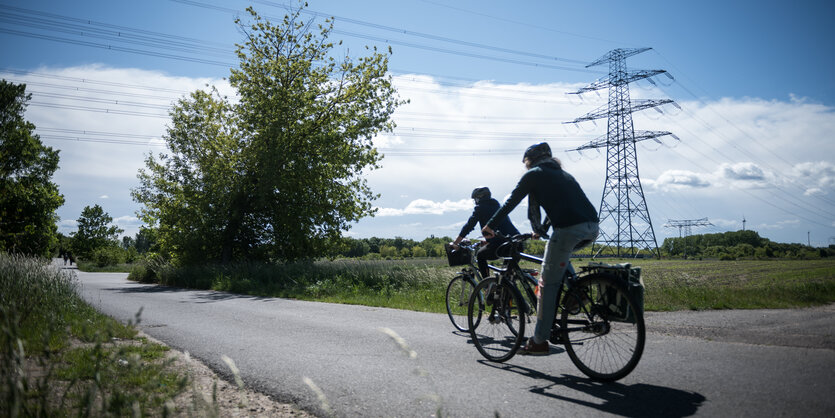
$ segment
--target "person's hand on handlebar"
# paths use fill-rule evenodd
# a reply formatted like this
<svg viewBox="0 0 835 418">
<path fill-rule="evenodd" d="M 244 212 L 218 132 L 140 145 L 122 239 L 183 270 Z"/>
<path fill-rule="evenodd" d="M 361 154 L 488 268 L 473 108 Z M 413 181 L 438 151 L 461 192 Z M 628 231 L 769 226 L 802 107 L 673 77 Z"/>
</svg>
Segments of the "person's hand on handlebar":
<svg viewBox="0 0 835 418">
<path fill-rule="evenodd" d="M 485 226 L 482 230 L 482 233 L 485 238 L 488 239 L 495 237 L 495 233 L 489 226 Z"/>
<path fill-rule="evenodd" d="M 460 247 L 459 243 L 463 240 L 463 237 L 459 236 L 454 241 L 450 243 L 452 247 L 454 250 L 458 250 Z"/>
</svg>

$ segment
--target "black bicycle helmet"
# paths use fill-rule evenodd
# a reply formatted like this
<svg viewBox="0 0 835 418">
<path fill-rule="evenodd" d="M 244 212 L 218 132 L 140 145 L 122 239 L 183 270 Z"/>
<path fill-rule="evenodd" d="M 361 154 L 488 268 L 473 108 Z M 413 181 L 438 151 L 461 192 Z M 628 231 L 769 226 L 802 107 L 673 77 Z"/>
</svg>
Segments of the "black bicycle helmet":
<svg viewBox="0 0 835 418">
<path fill-rule="evenodd" d="M 484 198 L 489 198 L 491 197 L 491 193 L 488 187 L 478 187 L 480 188 L 476 188 L 472 191 L 471 198 L 476 200 L 480 200 Z"/>
<path fill-rule="evenodd" d="M 531 162 L 535 162 L 541 159 L 546 158 L 550 158 L 552 155 L 550 147 L 547 142 L 543 142 L 538 144 L 533 145 L 527 148 L 523 156 L 523 162 L 526 158 Z"/>
</svg>

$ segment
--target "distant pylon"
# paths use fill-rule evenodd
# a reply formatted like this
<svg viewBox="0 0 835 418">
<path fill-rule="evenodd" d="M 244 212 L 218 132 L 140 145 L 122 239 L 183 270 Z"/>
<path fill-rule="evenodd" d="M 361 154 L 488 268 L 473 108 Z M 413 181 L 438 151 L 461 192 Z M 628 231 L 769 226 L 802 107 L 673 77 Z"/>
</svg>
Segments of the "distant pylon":
<svg viewBox="0 0 835 418">
<path fill-rule="evenodd" d="M 691 235 L 691 228 L 695 226 L 712 226 L 713 224 L 708 221 L 708 218 L 700 218 L 702 219 L 688 220 L 672 220 L 668 219 L 667 223 L 663 226 L 672 228 L 675 227 L 679 228 L 680 238 L 684 238 Z M 687 244 L 685 239 L 685 243 L 684 254 L 686 258 L 687 252 Z M 682 236 L 682 228 L 684 231 L 684 235 Z"/>
<path fill-rule="evenodd" d="M 590 67 L 609 63 L 609 78 L 600 79 L 572 94 L 580 94 L 609 87 L 608 108 L 600 108 L 568 123 L 575 123 L 608 117 L 607 134 L 579 147 L 575 151 L 607 147 L 607 172 L 599 210 L 600 226 L 600 236 L 593 246 L 592 251 L 596 255 L 606 248 L 618 256 L 637 256 L 643 249 L 661 257 L 638 173 L 636 142 L 652 139 L 660 143 L 658 137 L 669 135 L 676 139 L 675 135 L 665 131 L 641 131 L 635 132 L 632 119 L 633 112 L 671 103 L 677 106 L 671 99 L 630 101 L 629 83 L 660 74 L 673 78 L 663 70 L 642 70 L 627 72 L 625 61 L 627 57 L 646 51 L 652 48 L 615 49 L 585 67 Z"/>
</svg>

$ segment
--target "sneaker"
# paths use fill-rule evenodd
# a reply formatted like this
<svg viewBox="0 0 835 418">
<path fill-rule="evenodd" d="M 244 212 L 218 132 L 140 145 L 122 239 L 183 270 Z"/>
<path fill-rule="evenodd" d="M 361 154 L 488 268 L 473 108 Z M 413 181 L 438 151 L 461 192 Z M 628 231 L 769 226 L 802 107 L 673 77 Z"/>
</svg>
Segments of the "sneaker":
<svg viewBox="0 0 835 418">
<path fill-rule="evenodd" d="M 550 351 L 548 342 L 539 343 L 535 343 L 532 338 L 529 338 L 525 346 L 519 349 L 518 354 L 523 355 L 533 355 L 537 356 L 548 355 Z"/>
</svg>

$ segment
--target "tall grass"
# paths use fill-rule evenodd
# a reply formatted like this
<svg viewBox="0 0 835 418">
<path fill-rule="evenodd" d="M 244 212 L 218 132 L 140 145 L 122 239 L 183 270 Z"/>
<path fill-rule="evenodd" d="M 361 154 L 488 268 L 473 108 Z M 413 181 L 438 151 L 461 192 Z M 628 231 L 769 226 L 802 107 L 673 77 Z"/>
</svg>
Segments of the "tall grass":
<svg viewBox="0 0 835 418">
<path fill-rule="evenodd" d="M 4 416 L 94 416 L 157 415 L 166 414 L 166 402 L 186 389 L 187 379 L 168 367 L 168 362 L 163 360 L 167 347 L 135 338 L 137 333 L 131 325 L 126 326 L 98 313 L 81 299 L 77 292 L 79 285 L 74 275 L 48 266 L 48 261 L 0 253 L 0 412 Z"/>
<path fill-rule="evenodd" d="M 176 268 L 169 266 L 139 266 L 129 275 L 129 279 L 148 282 L 148 268 L 154 269 L 154 282 L 164 285 L 201 289 L 210 289 L 250 295 L 280 297 L 417 310 L 443 312 L 445 308 L 443 298 L 438 299 L 437 290 L 445 287 L 456 270 L 445 266 L 445 260 L 436 259 L 412 260 L 347 260 L 304 262 L 279 265 L 275 264 L 249 263 L 229 265 L 206 265 Z"/>
<path fill-rule="evenodd" d="M 305 262 L 279 265 L 250 263 L 230 265 L 208 265 L 177 268 L 157 263 L 152 274 L 144 267 L 133 272 L 130 277 L 136 280 L 154 281 L 173 286 L 224 291 L 242 294 L 291 298 L 445 313 L 444 295 L 448 282 L 460 268 L 447 267 L 445 259 L 369 260 L 344 260 Z M 745 260 L 741 261 L 689 260 L 607 259 L 608 264 L 628 262 L 641 267 L 646 288 L 646 310 L 781 308 L 813 306 L 835 301 L 835 259 L 807 260 Z M 574 260 L 575 268 L 587 264 L 587 260 Z M 538 267 L 527 263 L 524 267 Z"/>
</svg>

